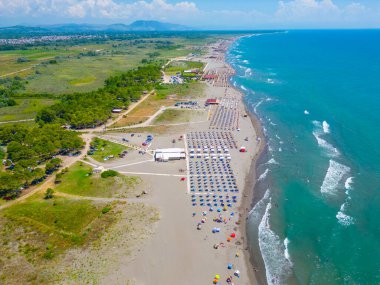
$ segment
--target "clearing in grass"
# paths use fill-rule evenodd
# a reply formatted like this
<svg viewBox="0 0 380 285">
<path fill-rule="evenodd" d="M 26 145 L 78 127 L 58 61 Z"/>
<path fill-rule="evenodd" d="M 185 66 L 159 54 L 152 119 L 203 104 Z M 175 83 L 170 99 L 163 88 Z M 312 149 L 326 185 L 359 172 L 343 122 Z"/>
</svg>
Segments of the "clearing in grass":
<svg viewBox="0 0 380 285">
<path fill-rule="evenodd" d="M 141 181 L 140 177 L 126 176 L 119 174 L 113 177 L 102 178 L 99 173 L 95 174 L 92 173 L 93 168 L 82 163 L 77 163 L 69 169 L 67 173 L 62 174 L 59 179 L 61 181 L 55 189 L 58 196 L 60 192 L 73 195 L 89 197 L 126 198 L 134 197 L 141 192 L 139 185 Z"/>
</svg>

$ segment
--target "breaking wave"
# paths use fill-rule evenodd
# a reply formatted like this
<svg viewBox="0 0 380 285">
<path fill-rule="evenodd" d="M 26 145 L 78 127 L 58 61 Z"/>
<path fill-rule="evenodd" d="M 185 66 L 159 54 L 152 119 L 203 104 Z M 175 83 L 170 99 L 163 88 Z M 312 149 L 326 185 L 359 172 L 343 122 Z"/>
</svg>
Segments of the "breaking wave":
<svg viewBox="0 0 380 285">
<path fill-rule="evenodd" d="M 268 168 L 264 171 L 265 172 L 261 174 L 257 180 L 260 181 L 264 180 L 267 176 L 270 170 Z"/>
<path fill-rule="evenodd" d="M 266 277 L 268 285 L 276 285 L 285 284 L 286 280 L 291 272 L 292 265 L 289 261 L 284 254 L 285 250 L 285 247 L 280 238 L 271 230 L 269 222 L 270 215 L 270 211 L 272 206 L 270 200 L 266 208 L 265 213 L 260 223 L 258 232 L 259 236 L 259 246 L 261 251 L 265 266 L 266 270 Z"/>
<path fill-rule="evenodd" d="M 273 158 L 272 158 L 265 164 L 278 164 L 276 165 L 280 164 Z"/>
<path fill-rule="evenodd" d="M 334 194 L 335 194 L 338 186 L 343 177 L 349 173 L 350 169 L 350 168 L 333 160 L 329 160 L 329 167 L 326 173 L 324 180 L 320 189 L 321 193 Z"/>
<path fill-rule="evenodd" d="M 285 257 L 290 263 L 291 261 L 288 247 L 290 242 L 288 238 L 285 238 L 284 241 L 284 248 L 285 246 L 284 255 Z"/>
<path fill-rule="evenodd" d="M 339 211 L 336 216 L 337 219 L 339 223 L 343 226 L 349 226 L 353 224 L 354 224 L 354 218 L 350 216 L 345 214 L 344 212 L 340 211 Z"/>
<path fill-rule="evenodd" d="M 354 177 L 349 177 L 345 182 L 345 189 L 348 190 L 352 189 L 352 185 L 354 181 L 353 182 Z"/>
<path fill-rule="evenodd" d="M 325 121 L 323 121 L 322 125 L 324 133 L 330 133 L 330 125 Z"/>
<path fill-rule="evenodd" d="M 336 157 L 340 155 L 340 153 L 338 149 L 321 137 L 322 136 L 327 133 L 330 132 L 329 126 L 325 120 L 322 124 L 318 121 L 313 121 L 314 127 L 315 125 L 315 130 L 313 131 L 313 135 L 317 141 L 318 145 L 323 149 L 325 150 L 328 156 L 332 157 Z"/>
</svg>

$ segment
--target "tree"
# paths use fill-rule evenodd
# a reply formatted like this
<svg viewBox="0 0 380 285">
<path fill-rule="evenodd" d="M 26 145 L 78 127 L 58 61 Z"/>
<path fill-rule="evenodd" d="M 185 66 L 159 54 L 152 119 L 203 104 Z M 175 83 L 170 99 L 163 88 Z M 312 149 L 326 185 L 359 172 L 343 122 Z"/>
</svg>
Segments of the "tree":
<svg viewBox="0 0 380 285">
<path fill-rule="evenodd" d="M 51 199 L 53 198 L 54 190 L 52 188 L 48 188 L 45 193 L 44 199 Z"/>
<path fill-rule="evenodd" d="M 62 161 L 60 158 L 52 158 L 47 164 L 46 162 L 45 171 L 46 174 L 50 174 L 57 170 L 61 165 Z"/>
</svg>

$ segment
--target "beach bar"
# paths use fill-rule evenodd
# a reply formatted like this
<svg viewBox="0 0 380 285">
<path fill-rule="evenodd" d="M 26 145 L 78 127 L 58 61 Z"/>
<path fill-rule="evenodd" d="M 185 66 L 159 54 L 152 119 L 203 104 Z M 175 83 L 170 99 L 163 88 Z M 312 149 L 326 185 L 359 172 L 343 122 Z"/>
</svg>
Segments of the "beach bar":
<svg viewBox="0 0 380 285">
<path fill-rule="evenodd" d="M 155 161 L 162 162 L 166 162 L 174 160 L 178 160 L 185 159 L 186 157 L 185 149 L 179 148 L 170 148 L 166 149 L 156 149 L 154 155 Z"/>
</svg>

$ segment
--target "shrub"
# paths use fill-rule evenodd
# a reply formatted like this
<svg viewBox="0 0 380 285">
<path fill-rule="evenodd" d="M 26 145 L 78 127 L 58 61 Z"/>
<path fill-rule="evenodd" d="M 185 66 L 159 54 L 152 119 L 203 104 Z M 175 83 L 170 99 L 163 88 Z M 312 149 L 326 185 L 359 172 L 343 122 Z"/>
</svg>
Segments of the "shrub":
<svg viewBox="0 0 380 285">
<path fill-rule="evenodd" d="M 113 170 L 109 170 L 102 172 L 101 175 L 102 178 L 114 177 L 118 175 L 118 172 Z"/>
<path fill-rule="evenodd" d="M 111 209 L 111 207 L 109 206 L 107 206 L 102 209 L 102 214 L 104 214 L 108 213 Z"/>
</svg>

